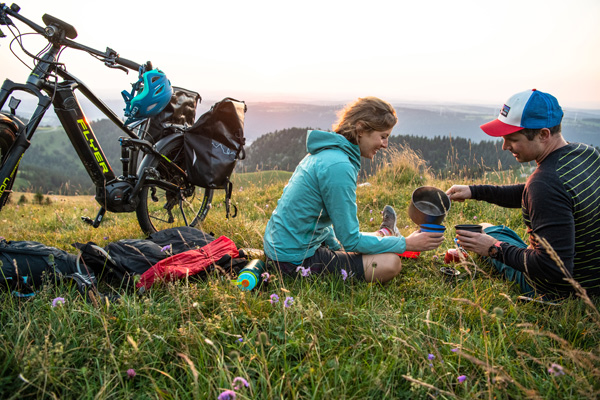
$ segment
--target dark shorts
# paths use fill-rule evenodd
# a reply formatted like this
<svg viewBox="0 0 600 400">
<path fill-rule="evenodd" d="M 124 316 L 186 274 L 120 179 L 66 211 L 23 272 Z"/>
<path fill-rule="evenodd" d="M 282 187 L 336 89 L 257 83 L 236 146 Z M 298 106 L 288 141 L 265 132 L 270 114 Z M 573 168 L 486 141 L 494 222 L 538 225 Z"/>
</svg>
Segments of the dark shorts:
<svg viewBox="0 0 600 400">
<path fill-rule="evenodd" d="M 349 277 L 353 277 L 359 280 L 365 280 L 364 273 L 364 268 L 362 258 L 362 254 L 340 251 L 333 251 L 323 245 L 317 249 L 314 255 L 303 260 L 301 266 L 305 268 L 310 268 L 311 274 L 316 274 L 329 273 L 341 275 L 341 269 L 345 270 Z M 297 270 L 299 266 L 295 264 L 286 262 L 278 262 L 269 258 L 270 263 L 278 267 L 282 274 L 294 277 L 301 273 Z"/>
</svg>

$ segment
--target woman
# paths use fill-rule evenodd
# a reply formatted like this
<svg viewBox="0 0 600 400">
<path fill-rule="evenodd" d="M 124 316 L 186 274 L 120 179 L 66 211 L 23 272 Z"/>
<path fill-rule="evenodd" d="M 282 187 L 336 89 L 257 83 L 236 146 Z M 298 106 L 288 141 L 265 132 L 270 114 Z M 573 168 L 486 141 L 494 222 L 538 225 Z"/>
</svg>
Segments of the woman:
<svg viewBox="0 0 600 400">
<path fill-rule="evenodd" d="M 362 233 L 359 229 L 356 200 L 357 178 L 361 163 L 360 156 L 372 159 L 379 150 L 388 146 L 388 138 L 397 120 L 395 109 L 388 103 L 373 96 L 359 99 L 345 108 L 332 132 L 314 130 L 309 132 L 307 138 L 307 150 L 309 154 L 300 162 L 285 188 L 267 225 L 264 237 L 264 249 L 267 257 L 277 265 L 284 274 L 293 275 L 300 271 L 342 273 L 353 274 L 356 278 L 371 281 L 385 282 L 396 276 L 401 271 L 401 260 L 396 253 L 432 250 L 443 242 L 443 234 L 414 232 L 408 237 L 397 236 L 396 217 L 393 208 L 385 206 L 381 229 L 375 233 Z"/>
</svg>

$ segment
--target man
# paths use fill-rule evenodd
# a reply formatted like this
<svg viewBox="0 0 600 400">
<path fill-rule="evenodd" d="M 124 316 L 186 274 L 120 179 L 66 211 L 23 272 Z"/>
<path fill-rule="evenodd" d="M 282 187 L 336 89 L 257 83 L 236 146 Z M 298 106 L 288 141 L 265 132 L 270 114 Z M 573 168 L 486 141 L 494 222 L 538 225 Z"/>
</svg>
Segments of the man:
<svg viewBox="0 0 600 400">
<path fill-rule="evenodd" d="M 521 208 L 529 239 L 530 245 L 526 245 L 515 232 L 504 226 L 494 226 L 484 223 L 484 234 L 457 230 L 458 241 L 463 248 L 483 256 L 490 257 L 496 269 L 507 278 L 518 283 L 523 294 L 541 296 L 549 299 L 567 296 L 575 291 L 574 285 L 567 280 L 573 278 L 590 294 L 600 294 L 600 154 L 595 148 L 579 143 L 569 143 L 562 137 L 561 126 L 563 112 L 556 98 L 549 94 L 534 89 L 512 95 L 503 106 L 497 119 L 480 126 L 487 135 L 504 138 L 503 150 L 509 150 L 520 163 L 535 161 L 538 167 L 524 184 L 498 186 L 490 185 L 454 185 L 446 192 L 452 201 L 471 199 L 486 201 L 507 208 Z"/>
</svg>

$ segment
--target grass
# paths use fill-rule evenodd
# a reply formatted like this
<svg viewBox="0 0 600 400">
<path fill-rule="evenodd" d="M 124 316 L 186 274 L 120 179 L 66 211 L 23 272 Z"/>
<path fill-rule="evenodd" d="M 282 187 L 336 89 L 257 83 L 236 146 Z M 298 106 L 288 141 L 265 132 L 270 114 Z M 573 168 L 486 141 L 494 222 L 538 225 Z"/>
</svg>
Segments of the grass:
<svg viewBox="0 0 600 400">
<path fill-rule="evenodd" d="M 494 275 L 489 267 L 476 258 L 457 266 L 462 272 L 459 280 L 447 283 L 439 273 L 445 249 L 453 247 L 452 230 L 448 228 L 443 246 L 414 260 L 403 260 L 403 272 L 387 285 L 369 284 L 325 276 L 292 279 L 274 275 L 274 281 L 252 292 L 242 292 L 226 277 L 214 274 L 202 282 L 181 281 L 156 287 L 142 296 L 127 291 L 117 303 L 85 302 L 71 286 L 45 285 L 33 298 L 23 300 L 3 292 L 0 296 L 0 397 L 10 399 L 33 398 L 135 399 L 142 398 L 179 399 L 215 399 L 240 376 L 250 384 L 235 391 L 238 399 L 447 399 L 598 398 L 600 394 L 600 321 L 597 298 L 591 304 L 575 297 L 556 306 L 519 301 L 517 288 Z M 93 241 L 101 245 L 118 239 L 143 237 L 132 214 L 108 214 L 98 230 L 81 224 L 80 215 L 95 215 L 97 206 L 91 197 L 52 197 L 51 205 L 12 204 L 0 213 L 1 235 L 11 240 L 34 240 L 72 251 L 71 243 Z M 447 189 L 452 183 L 435 179 L 413 153 L 405 149 L 357 191 L 360 228 L 369 232 L 379 227 L 381 208 L 391 203 L 399 213 L 399 228 L 405 236 L 415 229 L 406 212 L 412 191 L 422 184 Z M 240 212 L 238 219 L 226 220 L 219 196 L 202 229 L 230 237 L 240 247 L 262 248 L 262 234 L 287 178 L 267 172 L 236 176 L 234 199 Z M 506 224 L 525 236 L 519 210 L 506 210 L 479 202 L 453 203 L 445 225 L 486 221 Z M 55 308 L 50 305 L 55 297 L 65 297 L 65 303 Z M 524 179 L 510 174 L 502 177 L 508 184 Z M 271 305 L 270 294 L 278 294 L 280 301 Z M 287 296 L 294 300 L 287 309 L 283 304 Z M 135 378 L 128 377 L 129 369 L 135 370 Z"/>
</svg>

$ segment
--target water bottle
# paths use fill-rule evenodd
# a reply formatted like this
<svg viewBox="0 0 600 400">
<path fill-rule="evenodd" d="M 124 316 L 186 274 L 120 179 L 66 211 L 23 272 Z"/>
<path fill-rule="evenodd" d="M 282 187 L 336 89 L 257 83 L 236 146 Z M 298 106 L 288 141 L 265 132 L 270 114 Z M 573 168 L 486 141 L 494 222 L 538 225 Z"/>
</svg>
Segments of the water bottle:
<svg viewBox="0 0 600 400">
<path fill-rule="evenodd" d="M 237 284 L 241 290 L 245 291 L 249 291 L 259 285 L 262 280 L 261 275 L 266 271 L 266 267 L 265 262 L 260 259 L 253 259 L 242 269 L 238 275 Z"/>
</svg>

